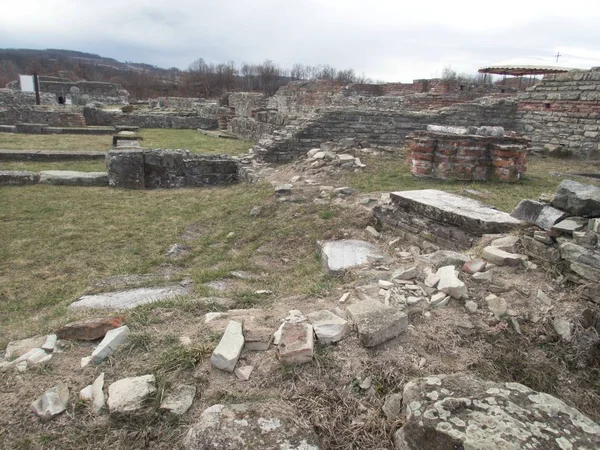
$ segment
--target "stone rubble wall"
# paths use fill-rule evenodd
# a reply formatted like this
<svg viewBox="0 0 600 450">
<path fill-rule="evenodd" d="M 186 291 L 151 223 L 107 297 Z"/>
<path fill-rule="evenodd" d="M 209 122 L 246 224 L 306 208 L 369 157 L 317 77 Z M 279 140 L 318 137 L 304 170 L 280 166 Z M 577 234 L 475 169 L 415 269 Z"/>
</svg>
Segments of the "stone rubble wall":
<svg viewBox="0 0 600 450">
<path fill-rule="evenodd" d="M 326 141 L 334 141 L 347 137 L 355 137 L 363 147 L 376 146 L 403 146 L 405 137 L 410 133 L 419 130 L 425 130 L 429 124 L 461 126 L 500 126 L 510 130 L 514 127 L 517 102 L 506 99 L 483 98 L 475 102 L 459 104 L 444 108 L 422 111 L 410 111 L 402 109 L 378 109 L 388 105 L 391 100 L 381 97 L 371 98 L 372 108 L 351 109 L 342 107 L 331 107 L 298 119 L 291 125 L 275 131 L 273 135 L 264 136 L 252 150 L 262 159 L 273 162 L 287 162 L 297 158 Z M 401 104 L 402 100 L 395 98 L 394 102 Z"/>
<path fill-rule="evenodd" d="M 255 110 L 263 109 L 267 108 L 268 103 L 268 99 L 264 94 L 252 92 L 232 92 L 228 94 L 228 107 L 234 108 L 236 117 L 252 117 Z"/>
<path fill-rule="evenodd" d="M 0 107 L 11 107 L 34 106 L 36 105 L 36 98 L 35 93 L 23 92 L 19 90 L 5 89 L 0 89 Z M 56 106 L 58 103 L 54 95 L 47 93 L 40 93 L 40 101 L 41 105 L 47 105 Z"/>
<path fill-rule="evenodd" d="M 86 120 L 84 116 L 82 107 L 65 106 L 61 106 L 54 108 L 50 108 L 42 106 L 36 106 L 14 107 L 5 108 L 0 106 L 0 125 L 13 125 L 19 123 L 28 123 L 45 124 L 49 126 L 62 127 L 79 127 L 86 126 Z"/>
<path fill-rule="evenodd" d="M 573 71 L 566 73 L 545 76 L 542 82 L 518 95 L 519 104 L 517 120 L 519 130 L 531 139 L 533 149 L 537 151 L 546 151 L 561 156 L 573 155 L 585 159 L 600 159 L 600 68 L 594 68 L 589 71 Z"/>
<path fill-rule="evenodd" d="M 526 159 L 529 143 L 527 139 L 519 137 L 493 136 L 481 136 L 469 134 L 462 135 L 427 131 L 417 131 L 407 136 L 407 142 L 409 149 L 407 158 L 411 172 L 414 176 L 467 181 L 479 181 L 496 180 L 508 182 L 517 182 L 526 171 Z"/>
<path fill-rule="evenodd" d="M 60 96 L 65 98 L 72 95 L 72 88 L 76 88 L 77 96 L 84 100 L 73 102 L 78 104 L 97 101 L 109 105 L 124 105 L 129 103 L 129 93 L 120 84 L 112 83 L 89 81 L 77 81 L 73 82 L 57 81 L 41 78 L 40 81 L 40 92 L 54 95 L 56 99 Z"/>
<path fill-rule="evenodd" d="M 141 150 L 113 150 L 108 152 L 106 161 L 110 186 L 131 189 L 179 188 L 238 183 L 239 162 L 227 155 L 205 155 L 193 154 L 186 150 L 139 149 Z"/>
<path fill-rule="evenodd" d="M 203 129 L 216 129 L 218 125 L 218 121 L 216 116 L 206 112 L 202 116 L 199 112 L 191 111 L 187 112 L 179 111 L 155 111 L 124 113 L 119 110 L 106 110 L 99 108 L 89 107 L 85 107 L 83 112 L 88 126 L 116 126 L 120 125 L 135 126 L 143 128 Z"/>
<path fill-rule="evenodd" d="M 154 99 L 148 99 L 148 106 L 151 108 L 163 108 L 186 109 L 194 109 L 203 106 L 207 101 L 203 98 L 181 97 L 161 97 Z"/>
</svg>

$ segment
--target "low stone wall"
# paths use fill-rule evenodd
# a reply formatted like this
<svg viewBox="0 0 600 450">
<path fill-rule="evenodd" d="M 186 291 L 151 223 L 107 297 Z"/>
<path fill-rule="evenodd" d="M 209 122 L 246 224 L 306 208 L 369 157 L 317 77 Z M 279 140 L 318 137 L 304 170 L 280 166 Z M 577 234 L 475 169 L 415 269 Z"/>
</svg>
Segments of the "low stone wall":
<svg viewBox="0 0 600 450">
<path fill-rule="evenodd" d="M 0 107 L 4 106 L 11 107 L 33 106 L 36 105 L 36 97 L 34 93 L 22 92 L 20 90 L 4 89 L 0 89 Z M 40 100 L 41 105 L 59 105 L 54 95 L 47 93 L 41 93 Z"/>
<path fill-rule="evenodd" d="M 235 109 L 235 115 L 238 117 L 251 117 L 256 109 L 263 109 L 267 107 L 268 99 L 264 94 L 252 92 L 232 92 L 228 94 L 228 106 Z"/>
<path fill-rule="evenodd" d="M 407 158 L 413 176 L 468 181 L 474 180 L 479 181 L 496 180 L 508 182 L 518 181 L 526 170 L 526 156 L 530 141 L 521 137 L 495 136 L 484 136 L 472 134 L 458 134 L 430 131 L 417 131 L 407 136 L 407 141 L 409 150 Z M 473 134 L 477 130 L 470 130 Z"/>
<path fill-rule="evenodd" d="M 160 98 L 152 99 L 148 100 L 148 106 L 151 108 L 164 108 L 187 109 L 194 109 L 199 106 L 203 106 L 207 101 L 203 98 L 181 97 L 158 97 Z"/>
<path fill-rule="evenodd" d="M 398 98 L 377 97 L 370 99 L 372 108 L 351 109 L 346 107 L 328 108 L 296 121 L 294 126 L 275 131 L 273 135 L 263 137 L 253 150 L 262 159 L 273 162 L 286 162 L 297 158 L 326 141 L 335 141 L 347 137 L 356 137 L 363 147 L 372 146 L 390 146 L 399 147 L 404 145 L 404 139 L 409 133 L 419 130 L 425 130 L 429 124 L 460 126 L 499 126 L 510 129 L 515 125 L 516 102 L 505 99 L 484 98 L 475 102 L 454 105 L 450 107 L 424 111 L 413 111 L 402 109 L 379 109 L 379 106 L 393 102 L 397 103 L 403 100 Z"/>
<path fill-rule="evenodd" d="M 169 111 L 136 113 L 125 113 L 115 110 L 104 110 L 99 108 L 85 107 L 83 112 L 87 124 L 91 126 L 117 126 L 121 125 L 134 126 L 145 128 L 201 129 L 216 129 L 218 126 L 218 121 L 216 117 L 202 117 L 196 112 L 173 112 Z"/>
<path fill-rule="evenodd" d="M 262 136 L 273 133 L 279 127 L 276 125 L 259 121 L 248 117 L 234 117 L 229 121 L 228 130 L 233 134 L 241 139 L 256 140 L 260 139 Z"/>
<path fill-rule="evenodd" d="M 188 187 L 199 187 L 211 185 L 238 183 L 238 176 L 239 162 L 226 155 L 201 155 L 193 154 L 186 150 L 113 150 L 108 152 L 106 159 L 110 186 L 131 189 L 179 188 Z"/>
<path fill-rule="evenodd" d="M 532 149 L 539 151 L 547 151 L 558 156 L 573 156 L 589 159 L 600 159 L 600 68 L 595 68 L 589 71 L 573 71 L 561 74 L 545 76 L 542 82 L 518 96 L 519 104 L 517 120 L 519 130 L 532 139 Z"/>
<path fill-rule="evenodd" d="M 82 107 L 65 106 L 61 106 L 54 108 L 39 106 L 25 106 L 23 107 L 12 107 L 6 108 L 0 107 L 0 124 L 5 125 L 13 125 L 17 123 L 34 123 L 45 124 L 49 126 L 62 127 L 82 127 L 86 126 L 86 120 L 84 116 Z"/>
<path fill-rule="evenodd" d="M 129 93 L 120 84 L 112 83 L 89 81 L 59 81 L 42 78 L 40 80 L 40 92 L 52 94 L 57 99 L 61 96 L 64 100 L 68 97 L 72 99 L 74 104 L 78 104 L 82 105 L 91 102 L 96 101 L 111 105 L 129 104 Z"/>
</svg>

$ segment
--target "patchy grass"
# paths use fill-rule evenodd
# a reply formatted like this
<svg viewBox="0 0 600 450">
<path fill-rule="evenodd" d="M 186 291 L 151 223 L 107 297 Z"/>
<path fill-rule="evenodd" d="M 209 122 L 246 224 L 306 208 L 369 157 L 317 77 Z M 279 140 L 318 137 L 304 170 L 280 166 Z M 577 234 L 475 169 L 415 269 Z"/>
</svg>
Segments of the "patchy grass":
<svg viewBox="0 0 600 450">
<path fill-rule="evenodd" d="M 140 133 L 144 139 L 141 145 L 151 148 L 184 148 L 196 153 L 211 154 L 226 154 L 235 155 L 246 154 L 253 144 L 252 141 L 216 138 L 205 135 L 195 130 L 155 129 L 141 129 Z"/>
<path fill-rule="evenodd" d="M 108 151 L 112 146 L 112 136 L 108 135 L 77 135 L 61 134 L 39 135 L 15 133 L 0 133 L 0 149 L 9 150 L 28 150 L 81 151 Z"/>
<path fill-rule="evenodd" d="M 466 182 L 448 181 L 423 178 L 416 178 L 412 176 L 405 161 L 405 154 L 403 152 L 392 156 L 360 157 L 367 166 L 362 173 L 350 173 L 344 176 L 343 182 L 363 192 L 395 191 L 425 189 L 437 189 L 469 196 L 493 205 L 501 210 L 511 212 L 521 199 L 536 199 L 544 192 L 551 193 L 555 192 L 558 185 L 566 177 L 550 175 L 556 172 L 562 173 L 566 172 L 577 173 L 585 172 L 600 173 L 600 163 L 587 161 L 533 157 L 529 159 L 528 170 L 523 179 L 517 183 L 483 182 Z M 484 194 L 484 198 L 463 192 L 467 189 L 477 190 Z M 600 184 L 591 180 L 578 180 L 588 184 Z"/>
<path fill-rule="evenodd" d="M 6 161 L 0 161 L 0 170 L 12 170 L 33 171 L 35 172 L 47 170 L 67 170 L 89 172 L 106 172 L 106 166 L 104 160 L 95 160 L 91 161 L 71 161 L 49 162 L 38 162 L 30 161 L 26 162 Z"/>
</svg>

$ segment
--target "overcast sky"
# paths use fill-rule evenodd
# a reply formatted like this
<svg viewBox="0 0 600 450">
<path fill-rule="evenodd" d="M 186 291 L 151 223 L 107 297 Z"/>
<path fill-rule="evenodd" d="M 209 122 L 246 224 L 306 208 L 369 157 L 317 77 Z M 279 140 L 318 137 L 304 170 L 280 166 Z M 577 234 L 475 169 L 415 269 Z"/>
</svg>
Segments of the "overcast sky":
<svg viewBox="0 0 600 450">
<path fill-rule="evenodd" d="M 309 0 L 291 1 L 257 0 L 6 0 L 2 5 L 0 16 L 0 48 L 58 48 L 90 52 L 117 59 L 183 69 L 200 56 L 209 62 L 261 62 L 268 58 L 288 69 L 295 62 L 312 65 L 328 64 L 337 68 L 351 68 L 375 80 L 402 81 L 439 76 L 445 66 L 451 66 L 455 71 L 474 73 L 479 67 L 509 60 L 556 66 L 554 55 L 560 51 L 559 66 L 583 68 L 600 66 L 600 0 L 576 0 L 569 2 L 554 0 L 506 0 L 502 1 L 438 0 L 419 1 L 393 0 Z"/>
</svg>

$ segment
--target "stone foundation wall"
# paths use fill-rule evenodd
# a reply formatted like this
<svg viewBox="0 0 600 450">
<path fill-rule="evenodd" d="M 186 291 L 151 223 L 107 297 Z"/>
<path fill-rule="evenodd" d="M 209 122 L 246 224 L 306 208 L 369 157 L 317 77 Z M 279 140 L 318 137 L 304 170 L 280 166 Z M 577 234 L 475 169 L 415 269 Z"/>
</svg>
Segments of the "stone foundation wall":
<svg viewBox="0 0 600 450">
<path fill-rule="evenodd" d="M 542 82 L 531 88 L 525 93 L 518 95 L 519 104 L 517 121 L 519 130 L 532 139 L 532 149 L 539 151 L 548 151 L 559 156 L 573 156 L 589 159 L 600 159 L 600 68 L 595 68 L 589 71 L 572 71 L 567 73 L 545 76 Z"/>
<path fill-rule="evenodd" d="M 419 130 L 425 130 L 429 124 L 461 126 L 500 126 L 512 130 L 515 120 L 516 102 L 503 99 L 484 98 L 478 101 L 435 110 L 419 111 L 411 111 L 403 109 L 379 109 L 375 106 L 389 102 L 403 102 L 400 98 L 375 97 L 370 100 L 374 107 L 357 109 L 343 108 L 329 108 L 295 122 L 294 126 L 275 131 L 273 135 L 263 137 L 253 150 L 263 159 L 274 162 L 286 162 L 297 158 L 326 141 L 335 141 L 347 137 L 353 137 L 359 140 L 363 146 L 391 146 L 398 147 L 404 145 L 404 139 L 409 133 Z"/>
<path fill-rule="evenodd" d="M 40 81 L 40 92 L 52 94 L 56 98 L 61 97 L 65 98 L 73 93 L 72 88 L 76 88 L 78 98 L 76 103 L 79 104 L 96 101 L 108 104 L 120 105 L 129 103 L 129 94 L 120 84 L 88 81 L 79 81 L 73 82 L 57 81 L 41 78 Z M 81 102 L 78 99 L 84 98 Z"/>
<path fill-rule="evenodd" d="M 147 100 L 149 107 L 154 108 L 164 108 L 187 109 L 194 109 L 205 104 L 206 100 L 203 98 L 181 97 L 158 97 L 160 98 Z"/>
<path fill-rule="evenodd" d="M 0 107 L 9 107 L 36 106 L 36 97 L 34 93 L 22 92 L 20 90 L 4 89 L 0 89 Z M 58 103 L 54 95 L 47 93 L 40 93 L 40 105 L 47 105 L 56 106 Z"/>
<path fill-rule="evenodd" d="M 235 117 L 229 121 L 228 130 L 229 131 L 241 139 L 256 140 L 260 139 L 262 136 L 271 134 L 280 127 L 274 124 L 260 121 L 247 117 Z"/>
<path fill-rule="evenodd" d="M 203 129 L 216 129 L 218 125 L 217 117 L 203 117 L 196 112 L 181 112 L 161 111 L 161 112 L 125 113 L 115 110 L 104 110 L 99 108 L 85 107 L 83 112 L 88 126 L 116 126 L 120 125 L 135 126 L 143 128 Z"/>
<path fill-rule="evenodd" d="M 407 157 L 411 172 L 414 176 L 467 181 L 475 180 L 479 181 L 496 180 L 508 182 L 518 181 L 526 170 L 526 159 L 529 143 L 528 139 L 517 137 L 493 136 L 481 136 L 469 134 L 455 134 L 427 131 L 417 131 L 406 137 L 409 150 Z"/>
<path fill-rule="evenodd" d="M 31 107 L 7 108 L 0 107 L 0 125 L 13 125 L 17 123 L 36 123 L 59 127 L 79 127 L 86 126 L 86 120 L 84 116 L 82 107 L 61 107 L 51 108 L 40 106 L 35 106 Z"/>
<path fill-rule="evenodd" d="M 239 162 L 226 155 L 203 155 L 193 154 L 186 150 L 114 150 L 108 152 L 106 159 L 110 186 L 131 189 L 179 188 L 190 187 L 201 187 L 211 185 L 238 183 Z"/>
<path fill-rule="evenodd" d="M 264 94 L 252 92 L 232 92 L 228 94 L 228 106 L 234 109 L 236 117 L 252 117 L 255 110 L 267 108 L 268 99 Z"/>
</svg>

